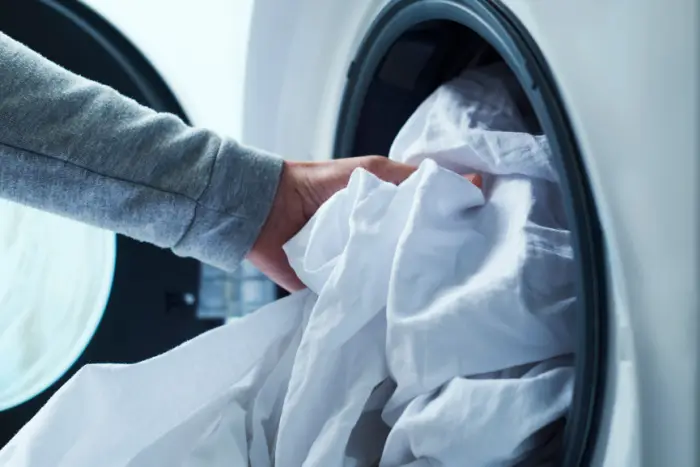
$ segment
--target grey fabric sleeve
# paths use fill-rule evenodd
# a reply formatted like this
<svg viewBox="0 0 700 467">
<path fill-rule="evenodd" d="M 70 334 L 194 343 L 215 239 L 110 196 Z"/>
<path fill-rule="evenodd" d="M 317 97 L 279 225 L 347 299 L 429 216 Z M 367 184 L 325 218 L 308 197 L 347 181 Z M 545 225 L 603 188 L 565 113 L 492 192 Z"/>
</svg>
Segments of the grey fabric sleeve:
<svg viewBox="0 0 700 467">
<path fill-rule="evenodd" d="M 174 115 L 157 113 L 121 95 L 114 90 L 68 72 L 0 32 L 0 197 L 52 212 L 148 242 L 226 269 L 233 269 L 252 246 L 270 210 L 284 164 L 280 158 L 247 148 L 207 130 L 189 127 Z"/>
</svg>

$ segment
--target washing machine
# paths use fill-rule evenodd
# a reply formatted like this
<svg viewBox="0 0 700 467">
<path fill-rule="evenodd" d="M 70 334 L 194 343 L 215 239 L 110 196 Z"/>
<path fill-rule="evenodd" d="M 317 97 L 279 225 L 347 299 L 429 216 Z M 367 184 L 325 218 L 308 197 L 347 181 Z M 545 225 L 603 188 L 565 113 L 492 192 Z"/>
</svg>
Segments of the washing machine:
<svg viewBox="0 0 700 467">
<path fill-rule="evenodd" d="M 421 0 L 287 1 L 281 15 L 279 0 L 256 0 L 250 28 L 242 134 L 244 141 L 292 158 L 317 159 L 387 153 L 395 134 L 423 99 L 483 51 L 506 63 L 520 82 L 557 159 L 578 265 L 578 330 L 575 392 L 565 431 L 562 466 L 700 466 L 699 398 L 698 239 L 698 203 L 700 8 L 696 0 L 657 1 L 653 0 Z"/>
<path fill-rule="evenodd" d="M 575 393 L 565 428 L 561 466 L 700 466 L 699 347 L 698 194 L 700 6 L 696 0 L 616 0 L 612 1 L 566 0 L 211 0 L 196 2 L 41 1 L 54 9 L 75 11 L 110 26 L 97 42 L 109 56 L 118 42 L 130 44 L 117 61 L 130 75 L 137 89 L 148 81 L 145 104 L 178 113 L 193 123 L 212 128 L 293 160 L 311 160 L 387 153 L 394 137 L 414 109 L 438 86 L 453 77 L 478 55 L 507 64 L 522 86 L 542 132 L 548 136 L 560 174 L 578 267 L 578 325 Z"/>
<path fill-rule="evenodd" d="M 162 353 L 177 345 L 221 324 L 223 319 L 199 319 L 197 312 L 202 266 L 197 261 L 177 257 L 168 251 L 120 236 L 117 240 L 116 261 L 109 299 L 96 331 L 80 356 L 62 376 L 39 394 L 14 407 L 3 407 L 0 411 L 0 446 L 4 445 L 44 404 L 55 391 L 84 364 L 100 362 L 133 363 Z M 191 118 L 162 76 L 133 42 L 107 19 L 85 4 L 74 1 L 34 1 L 0 0 L 0 30 L 22 42 L 70 70 L 113 87 L 122 93 L 152 108 L 173 113 L 186 120 Z M 151 17 L 154 23 L 160 18 Z"/>
</svg>

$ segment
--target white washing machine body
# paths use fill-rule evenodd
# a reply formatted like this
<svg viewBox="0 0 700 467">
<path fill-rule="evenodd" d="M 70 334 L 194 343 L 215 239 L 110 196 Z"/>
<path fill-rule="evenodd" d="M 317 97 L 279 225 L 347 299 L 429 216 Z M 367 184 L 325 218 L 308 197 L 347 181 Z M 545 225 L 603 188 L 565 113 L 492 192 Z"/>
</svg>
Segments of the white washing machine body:
<svg viewBox="0 0 700 467">
<path fill-rule="evenodd" d="M 602 235 L 604 268 L 597 272 L 605 290 L 605 318 L 602 322 L 599 355 L 595 413 L 586 419 L 589 448 L 585 461 L 600 466 L 700 466 L 698 414 L 699 375 L 698 264 L 698 166 L 700 117 L 698 108 L 700 9 L 696 0 L 623 0 L 608 2 L 577 0 L 501 0 L 494 3 L 528 39 L 549 71 L 570 126 Z M 264 0 L 151 3 L 119 2 L 84 0 L 138 47 L 168 84 L 193 123 L 208 126 L 289 158 L 301 160 L 327 160 L 337 149 L 337 135 L 349 75 L 366 38 L 390 3 L 386 0 Z"/>
</svg>

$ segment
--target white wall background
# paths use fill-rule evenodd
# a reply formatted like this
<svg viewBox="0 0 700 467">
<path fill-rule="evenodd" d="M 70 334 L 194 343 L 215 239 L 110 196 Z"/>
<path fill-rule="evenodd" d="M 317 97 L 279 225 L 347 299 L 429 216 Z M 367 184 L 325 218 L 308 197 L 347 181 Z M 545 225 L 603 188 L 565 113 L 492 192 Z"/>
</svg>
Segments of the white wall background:
<svg viewBox="0 0 700 467">
<path fill-rule="evenodd" d="M 240 137 L 241 129 L 240 105 L 243 101 L 244 72 L 253 0 L 121 0 L 83 0 L 125 34 L 155 66 L 175 94 L 194 124 L 207 127 L 234 137 Z"/>
</svg>

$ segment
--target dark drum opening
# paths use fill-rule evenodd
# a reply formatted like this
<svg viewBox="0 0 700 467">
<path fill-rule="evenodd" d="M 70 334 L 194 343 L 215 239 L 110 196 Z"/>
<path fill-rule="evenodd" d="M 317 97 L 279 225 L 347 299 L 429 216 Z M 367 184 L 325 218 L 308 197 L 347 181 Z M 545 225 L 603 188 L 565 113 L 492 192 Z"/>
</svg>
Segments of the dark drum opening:
<svg viewBox="0 0 700 467">
<path fill-rule="evenodd" d="M 577 305 L 576 380 L 572 405 L 567 417 L 559 464 L 569 467 L 588 465 L 592 456 L 602 403 L 605 370 L 607 318 L 603 243 L 595 208 L 577 143 L 549 69 L 543 57 L 525 29 L 510 12 L 495 0 L 398 0 L 390 4 L 373 24 L 348 72 L 348 83 L 339 117 L 335 153 L 340 157 L 388 153 L 395 136 L 417 107 L 439 86 L 457 75 L 467 67 L 505 62 L 523 88 L 523 101 L 518 103 L 533 117 L 527 123 L 531 132 L 547 134 L 561 179 L 562 189 L 577 262 Z"/>
</svg>

